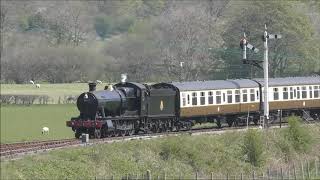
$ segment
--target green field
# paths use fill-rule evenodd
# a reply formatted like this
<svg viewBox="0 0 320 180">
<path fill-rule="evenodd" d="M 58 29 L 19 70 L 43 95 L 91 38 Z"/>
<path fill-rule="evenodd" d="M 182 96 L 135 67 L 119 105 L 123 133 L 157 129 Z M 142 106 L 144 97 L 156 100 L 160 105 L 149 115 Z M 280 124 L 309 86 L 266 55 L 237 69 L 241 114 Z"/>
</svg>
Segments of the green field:
<svg viewBox="0 0 320 180">
<path fill-rule="evenodd" d="M 40 140 L 55 139 L 61 139 L 74 137 L 73 133 L 71 128 L 66 127 L 66 121 L 73 117 L 78 115 L 78 111 L 75 105 L 33 105 L 29 106 L 7 105 L 1 105 L 1 143 L 17 142 L 22 141 Z M 50 130 L 49 135 L 42 135 L 41 132 L 43 126 L 47 126 Z"/>
<path fill-rule="evenodd" d="M 88 91 L 88 87 L 87 83 L 72 83 L 66 84 L 68 83 L 64 84 L 41 84 L 41 88 L 36 88 L 35 85 L 31 84 L 1 84 L 1 94 L 16 94 L 23 95 L 47 95 L 51 98 L 51 102 L 49 103 L 57 104 L 58 102 L 59 96 L 62 100 L 65 96 L 69 96 L 71 95 L 76 96 L 80 95 L 83 91 Z M 99 84 L 97 85 L 97 89 L 104 89 L 104 88 L 107 84 L 105 83 L 103 84 Z"/>
</svg>

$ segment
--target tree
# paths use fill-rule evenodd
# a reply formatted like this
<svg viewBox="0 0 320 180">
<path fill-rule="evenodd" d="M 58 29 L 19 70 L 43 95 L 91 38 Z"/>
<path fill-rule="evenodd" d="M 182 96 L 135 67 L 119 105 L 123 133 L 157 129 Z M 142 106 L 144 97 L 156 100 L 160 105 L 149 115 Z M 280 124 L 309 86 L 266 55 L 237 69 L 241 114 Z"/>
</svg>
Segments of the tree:
<svg viewBox="0 0 320 180">
<path fill-rule="evenodd" d="M 307 74 L 311 71 L 304 66 L 312 61 L 319 58 L 319 56 L 315 57 L 308 56 L 312 51 L 309 47 L 317 47 L 317 43 L 311 40 L 316 37 L 313 36 L 313 29 L 307 16 L 296 10 L 296 2 L 286 1 L 271 1 L 267 3 L 259 1 L 255 1 L 250 3 L 246 2 L 248 8 L 245 9 L 236 13 L 237 18 L 231 20 L 230 25 L 222 36 L 228 47 L 233 48 L 239 47 L 239 40 L 244 31 L 250 37 L 250 41 L 256 45 L 259 49 L 263 49 L 263 43 L 261 39 L 264 29 L 264 25 L 266 22 L 269 32 L 282 34 L 283 39 L 274 41 L 269 41 L 269 67 L 271 77 L 292 75 L 297 74 Z M 254 57 L 262 60 L 261 56 Z"/>
</svg>

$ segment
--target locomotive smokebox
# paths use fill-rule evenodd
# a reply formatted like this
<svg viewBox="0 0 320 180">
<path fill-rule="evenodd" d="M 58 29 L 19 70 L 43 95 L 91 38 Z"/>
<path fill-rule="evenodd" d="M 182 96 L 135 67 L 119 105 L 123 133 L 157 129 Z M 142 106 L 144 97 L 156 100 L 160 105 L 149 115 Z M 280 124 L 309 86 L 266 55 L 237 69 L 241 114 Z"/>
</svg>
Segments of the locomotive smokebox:
<svg viewBox="0 0 320 180">
<path fill-rule="evenodd" d="M 95 91 L 96 89 L 96 85 L 98 85 L 94 82 L 90 82 L 89 84 L 88 82 L 89 88 L 89 92 Z"/>
</svg>

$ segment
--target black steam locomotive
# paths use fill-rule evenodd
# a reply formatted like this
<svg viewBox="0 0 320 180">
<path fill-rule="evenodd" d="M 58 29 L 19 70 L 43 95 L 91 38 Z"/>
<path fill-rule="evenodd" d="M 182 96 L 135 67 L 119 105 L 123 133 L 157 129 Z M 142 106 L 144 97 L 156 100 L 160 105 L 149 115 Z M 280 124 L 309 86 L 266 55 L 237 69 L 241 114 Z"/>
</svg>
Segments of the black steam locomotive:
<svg viewBox="0 0 320 180">
<path fill-rule="evenodd" d="M 67 121 L 67 126 L 71 127 L 75 133 L 75 137 L 79 138 L 82 133 L 87 133 L 92 137 L 99 138 L 103 137 L 131 135 L 141 132 L 151 132 L 178 131 L 184 129 L 189 130 L 195 123 L 210 122 L 215 122 L 219 128 L 222 123 L 226 123 L 230 126 L 235 125 L 241 125 L 252 122 L 258 125 L 262 109 L 263 97 L 263 80 L 259 79 L 250 80 L 248 79 L 241 79 L 237 80 L 198 81 L 190 82 L 162 83 L 150 85 L 132 82 L 122 82 L 106 88 L 103 90 L 96 90 L 96 83 L 89 83 L 89 92 L 82 93 L 77 100 L 77 106 L 80 112 L 79 116 Z M 279 111 L 284 117 L 293 114 L 304 116 L 309 119 L 315 120 L 319 119 L 320 109 L 320 77 L 296 77 L 292 78 L 274 78 L 269 80 L 270 122 L 276 122 L 279 117 Z"/>
</svg>

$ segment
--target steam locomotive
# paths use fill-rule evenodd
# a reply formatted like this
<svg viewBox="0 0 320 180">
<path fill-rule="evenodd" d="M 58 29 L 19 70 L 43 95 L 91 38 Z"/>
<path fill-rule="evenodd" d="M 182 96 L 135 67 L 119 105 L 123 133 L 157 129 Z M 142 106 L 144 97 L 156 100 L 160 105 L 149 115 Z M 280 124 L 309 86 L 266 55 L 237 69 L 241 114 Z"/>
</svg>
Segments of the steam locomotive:
<svg viewBox="0 0 320 180">
<path fill-rule="evenodd" d="M 258 124 L 263 110 L 263 79 L 236 79 L 234 80 L 198 81 L 188 82 L 157 83 L 152 85 L 123 81 L 120 83 L 107 87 L 103 90 L 96 90 L 96 83 L 89 83 L 89 91 L 81 94 L 77 100 L 77 105 L 80 115 L 66 122 L 67 126 L 72 128 L 75 133 L 75 137 L 79 138 L 82 133 L 87 133 L 93 138 L 100 138 L 114 136 L 120 136 L 131 135 L 139 133 L 155 133 L 169 131 L 189 130 L 197 123 L 211 122 L 216 124 L 220 129 L 225 123 L 229 126 L 240 126 L 249 123 Z M 315 77 L 299 77 L 273 78 L 269 79 L 269 94 L 270 116 L 269 123 L 276 123 L 283 117 L 295 114 L 310 120 L 319 120 L 320 108 L 320 76 Z"/>
</svg>

